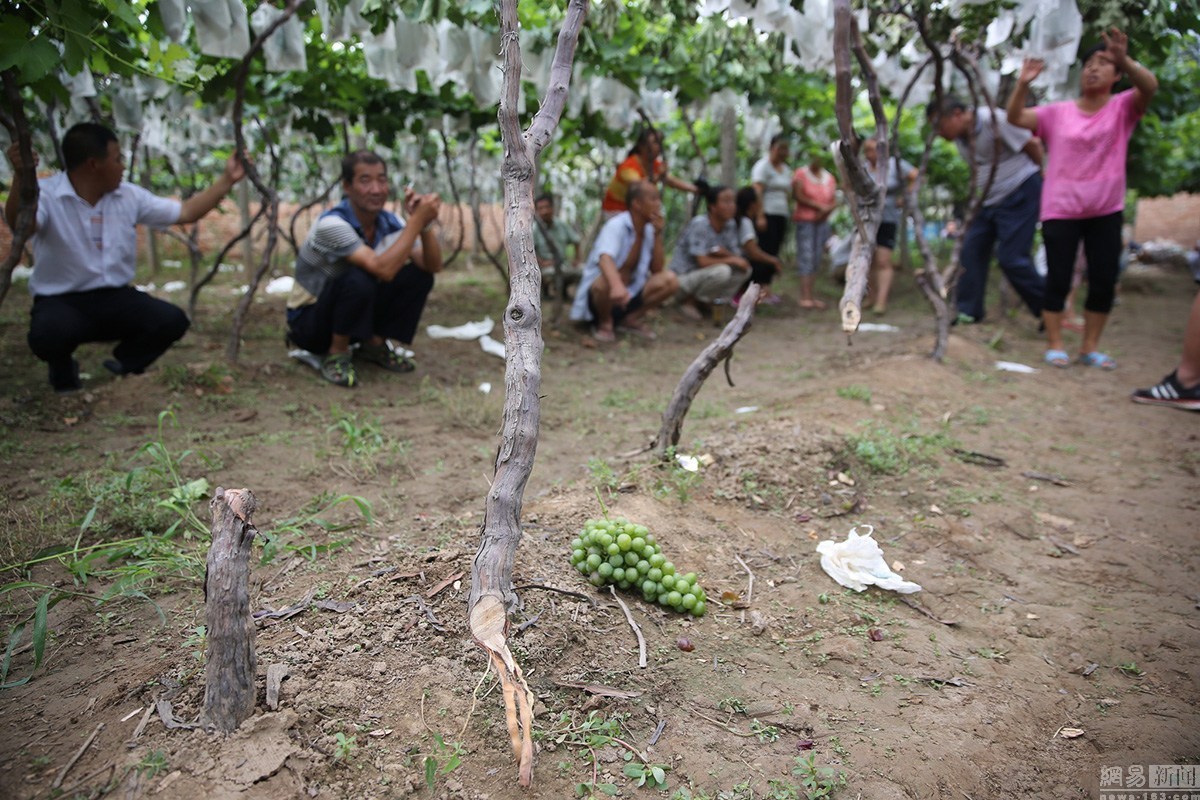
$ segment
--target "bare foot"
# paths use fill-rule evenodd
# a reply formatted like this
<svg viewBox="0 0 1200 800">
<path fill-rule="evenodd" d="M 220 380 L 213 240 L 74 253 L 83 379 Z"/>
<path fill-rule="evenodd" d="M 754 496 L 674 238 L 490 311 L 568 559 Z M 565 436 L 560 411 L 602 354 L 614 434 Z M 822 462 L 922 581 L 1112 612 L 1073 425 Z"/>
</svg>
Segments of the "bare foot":
<svg viewBox="0 0 1200 800">
<path fill-rule="evenodd" d="M 692 300 L 686 300 L 680 304 L 680 311 L 684 317 L 690 320 L 698 322 L 703 321 L 703 316 Z"/>
<path fill-rule="evenodd" d="M 593 330 L 593 336 L 596 341 L 603 343 L 612 343 L 616 341 L 616 335 L 611 323 L 606 326 L 596 326 Z"/>
</svg>

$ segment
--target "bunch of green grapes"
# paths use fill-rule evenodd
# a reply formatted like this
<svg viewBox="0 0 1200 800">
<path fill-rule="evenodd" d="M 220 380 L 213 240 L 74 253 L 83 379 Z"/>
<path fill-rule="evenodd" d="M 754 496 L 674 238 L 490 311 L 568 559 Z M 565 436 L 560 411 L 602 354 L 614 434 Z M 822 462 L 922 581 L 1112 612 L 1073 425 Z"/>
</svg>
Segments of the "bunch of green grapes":
<svg viewBox="0 0 1200 800">
<path fill-rule="evenodd" d="M 646 602 L 654 602 L 700 618 L 706 611 L 706 594 L 699 584 L 695 573 L 678 574 L 675 567 L 661 552 L 654 537 L 645 526 L 633 524 L 623 519 L 608 520 L 587 520 L 580 536 L 572 541 L 571 564 L 596 587 L 614 583 L 618 589 L 640 591 Z"/>
</svg>

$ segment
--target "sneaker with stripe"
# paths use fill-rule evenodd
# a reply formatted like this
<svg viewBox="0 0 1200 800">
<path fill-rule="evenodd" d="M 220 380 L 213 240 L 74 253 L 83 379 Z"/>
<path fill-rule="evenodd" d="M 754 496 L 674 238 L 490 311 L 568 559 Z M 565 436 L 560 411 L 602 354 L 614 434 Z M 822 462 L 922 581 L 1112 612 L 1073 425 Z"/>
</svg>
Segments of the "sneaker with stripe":
<svg viewBox="0 0 1200 800">
<path fill-rule="evenodd" d="M 1177 378 L 1176 373 L 1172 372 L 1156 385 L 1149 388 L 1136 390 L 1130 397 L 1136 403 L 1161 405 L 1194 411 L 1200 411 L 1200 385 L 1189 388 L 1182 387 Z"/>
</svg>

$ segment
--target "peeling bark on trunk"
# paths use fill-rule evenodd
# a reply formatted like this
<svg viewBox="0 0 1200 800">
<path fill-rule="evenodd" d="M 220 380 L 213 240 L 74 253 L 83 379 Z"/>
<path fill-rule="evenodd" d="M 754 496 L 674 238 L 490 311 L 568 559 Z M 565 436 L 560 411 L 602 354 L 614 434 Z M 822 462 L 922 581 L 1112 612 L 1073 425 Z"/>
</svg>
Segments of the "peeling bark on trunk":
<svg viewBox="0 0 1200 800">
<path fill-rule="evenodd" d="M 503 439 L 497 455 L 494 478 L 486 499 L 480 546 L 473 562 L 468 614 L 472 636 L 486 651 L 501 680 L 511 745 L 518 762 L 518 782 L 526 788 L 532 784 L 533 750 L 531 734 L 533 697 L 507 645 L 508 613 L 517 603 L 512 581 L 513 560 L 519 543 L 522 496 L 535 459 L 540 413 L 540 364 L 542 352 L 540 290 L 541 278 L 532 243 L 534 161 L 550 140 L 565 105 L 577 39 L 587 11 L 587 0 L 571 0 L 557 42 L 547 94 L 528 130 L 521 131 L 519 117 L 520 74 L 521 70 L 517 0 L 504 0 L 499 4 L 504 82 L 498 117 L 504 149 L 503 174 L 510 295 L 504 318 L 506 364 Z"/>
<path fill-rule="evenodd" d="M 661 427 L 654 444 L 660 459 L 666 460 L 671 449 L 677 446 L 681 436 L 683 422 L 692 402 L 706 380 L 719 363 L 725 361 L 727 370 L 735 345 L 750 329 L 756 304 L 762 286 L 752 282 L 743 295 L 737 312 L 718 337 L 701 352 L 684 373 L 664 413 Z"/>
<path fill-rule="evenodd" d="M 228 490 L 218 488 L 210 506 L 212 513 L 212 542 L 208 553 L 205 583 L 207 638 L 204 705 L 201 722 L 225 733 L 231 732 L 254 713 L 256 664 L 254 627 L 250 611 L 249 582 L 249 562 L 253 539 L 257 532 L 251 520 L 258 501 L 248 489 Z"/>
<path fill-rule="evenodd" d="M 35 212 L 39 195 L 39 190 L 33 158 L 32 137 L 15 71 L 10 69 L 0 74 L 9 111 L 3 115 L 4 126 L 8 128 L 11 139 L 18 142 L 21 162 L 16 169 L 20 176 L 20 196 L 16 223 L 13 229 L 10 249 L 0 264 L 0 304 L 1 306 L 11 286 L 12 271 L 21 259 L 35 223 Z"/>
</svg>

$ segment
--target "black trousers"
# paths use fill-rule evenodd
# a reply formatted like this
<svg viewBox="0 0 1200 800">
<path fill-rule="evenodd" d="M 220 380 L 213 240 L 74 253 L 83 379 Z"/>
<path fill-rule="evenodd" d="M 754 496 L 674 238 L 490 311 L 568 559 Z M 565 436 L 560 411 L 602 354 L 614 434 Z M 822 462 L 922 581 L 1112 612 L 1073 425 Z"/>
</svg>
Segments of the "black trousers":
<svg viewBox="0 0 1200 800">
<path fill-rule="evenodd" d="M 333 335 L 347 335 L 355 342 L 365 342 L 375 335 L 407 344 L 413 341 L 428 295 L 434 285 L 434 275 L 409 262 L 390 282 L 381 281 L 359 268 L 352 266 L 326 285 L 315 303 L 288 312 L 289 333 L 293 342 L 301 348 L 317 354 L 327 354 Z"/>
<path fill-rule="evenodd" d="M 186 315 L 180 308 L 131 287 L 118 287 L 47 296 L 35 296 L 33 304 L 27 343 L 38 358 L 53 365 L 68 362 L 79 345 L 84 343 L 118 341 L 113 353 L 126 372 L 140 374 L 186 333 L 190 324 Z"/>
<path fill-rule="evenodd" d="M 1044 309 L 1051 312 L 1062 312 L 1065 307 L 1065 298 L 1070 291 L 1079 241 L 1083 242 L 1087 266 L 1088 290 L 1084 309 L 1091 312 L 1110 313 L 1113 305 L 1122 249 L 1121 231 L 1123 223 L 1123 211 L 1099 217 L 1074 220 L 1045 220 L 1042 224 L 1043 239 L 1046 250 L 1048 271 L 1045 286 Z"/>
</svg>

